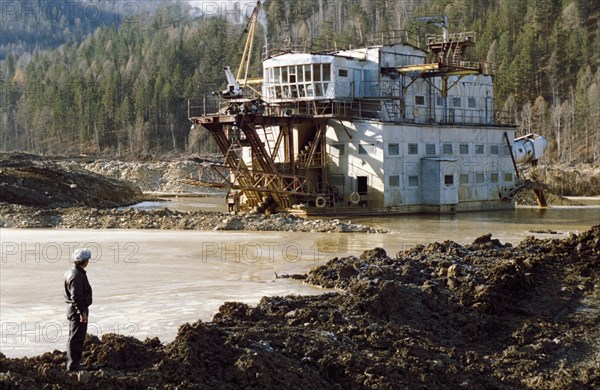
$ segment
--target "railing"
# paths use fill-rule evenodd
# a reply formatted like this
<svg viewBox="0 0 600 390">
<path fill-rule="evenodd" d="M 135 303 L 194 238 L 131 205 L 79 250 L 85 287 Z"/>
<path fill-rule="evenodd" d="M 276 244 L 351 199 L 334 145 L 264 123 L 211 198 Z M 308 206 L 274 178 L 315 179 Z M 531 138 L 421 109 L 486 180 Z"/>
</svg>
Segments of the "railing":
<svg viewBox="0 0 600 390">
<path fill-rule="evenodd" d="M 206 97 L 194 99 L 188 99 L 188 118 L 202 116 L 210 114 L 218 113 L 223 99 L 215 96 L 209 96 L 211 97 Z"/>
<path fill-rule="evenodd" d="M 496 64 L 488 62 L 480 61 L 449 61 L 447 65 L 451 67 L 465 68 L 470 69 L 474 69 L 479 70 L 482 74 L 487 75 L 495 75 L 497 70 Z"/>
<path fill-rule="evenodd" d="M 443 35 L 428 35 L 426 38 L 427 46 L 445 43 L 460 43 L 465 42 L 474 44 L 476 41 L 476 32 L 462 32 L 460 33 L 454 33 L 448 34 L 447 40 L 445 41 Z"/>
<path fill-rule="evenodd" d="M 301 167 L 306 168 L 318 168 L 322 166 L 322 155 L 319 151 L 314 154 L 313 160 L 309 161 L 309 157 L 310 157 L 308 153 L 301 153 L 297 156 L 296 157 L 296 161 Z"/>
<path fill-rule="evenodd" d="M 263 60 L 270 57 L 280 54 L 293 52 L 314 53 L 333 53 L 342 50 L 352 49 L 353 47 L 380 46 L 400 44 L 409 44 L 413 46 L 425 49 L 427 43 L 425 38 L 406 30 L 388 30 L 390 31 L 379 33 L 375 33 L 365 39 L 365 41 L 356 45 L 348 45 L 348 47 L 336 46 L 327 48 L 314 45 L 308 41 L 295 41 L 288 39 L 284 42 L 271 42 L 268 46 L 263 46 Z"/>
</svg>

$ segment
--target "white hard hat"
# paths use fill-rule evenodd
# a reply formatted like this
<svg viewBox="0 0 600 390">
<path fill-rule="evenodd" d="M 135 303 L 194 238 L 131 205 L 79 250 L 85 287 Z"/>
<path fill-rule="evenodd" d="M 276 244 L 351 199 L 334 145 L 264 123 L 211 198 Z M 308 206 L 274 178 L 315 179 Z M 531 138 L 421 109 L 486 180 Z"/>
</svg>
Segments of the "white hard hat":
<svg viewBox="0 0 600 390">
<path fill-rule="evenodd" d="M 87 248 L 81 248 L 83 249 L 78 249 L 74 251 L 73 256 L 73 260 L 75 263 L 79 263 L 84 262 L 90 260 L 90 259 L 92 255 L 91 250 Z"/>
</svg>

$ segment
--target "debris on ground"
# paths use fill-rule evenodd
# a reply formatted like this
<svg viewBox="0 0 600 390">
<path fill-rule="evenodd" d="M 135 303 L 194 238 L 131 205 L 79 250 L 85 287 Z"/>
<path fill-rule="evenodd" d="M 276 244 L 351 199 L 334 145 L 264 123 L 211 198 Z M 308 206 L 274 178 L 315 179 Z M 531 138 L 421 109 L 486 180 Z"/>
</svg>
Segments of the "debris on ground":
<svg viewBox="0 0 600 390">
<path fill-rule="evenodd" d="M 77 208 L 60 208 L 56 209 L 29 207 L 4 203 L 0 203 L 0 227 L 11 228 L 109 229 L 143 229 L 218 230 L 273 231 L 363 233 L 387 233 L 386 229 L 372 227 L 365 225 L 337 219 L 327 220 L 316 219 L 310 220 L 291 214 L 245 214 L 235 215 L 213 211 L 178 211 L 167 209 L 148 210 L 133 208 L 101 209 L 85 207 Z"/>
</svg>

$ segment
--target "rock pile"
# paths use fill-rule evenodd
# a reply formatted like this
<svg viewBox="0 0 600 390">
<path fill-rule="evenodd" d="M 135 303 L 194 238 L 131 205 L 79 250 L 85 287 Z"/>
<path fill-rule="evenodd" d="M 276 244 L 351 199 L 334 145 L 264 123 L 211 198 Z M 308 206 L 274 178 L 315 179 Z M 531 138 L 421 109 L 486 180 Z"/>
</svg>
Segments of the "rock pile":
<svg viewBox="0 0 600 390">
<path fill-rule="evenodd" d="M 143 192 L 171 194 L 188 194 L 199 193 L 203 194 L 207 193 L 222 192 L 211 188 L 194 186 L 185 183 L 181 180 L 188 179 L 198 179 L 199 162 L 187 160 L 182 160 L 147 162 L 137 162 L 127 161 L 105 160 L 102 159 L 89 162 L 66 161 L 61 164 L 70 167 L 78 167 L 103 176 L 132 183 L 141 188 Z"/>
<path fill-rule="evenodd" d="M 169 229 L 192 230 L 227 230 L 272 231 L 321 232 L 338 232 L 387 233 L 385 229 L 371 227 L 349 221 L 345 222 L 338 220 L 308 220 L 294 215 L 282 214 L 274 214 L 270 215 L 256 214 L 231 215 L 225 213 L 210 211 L 174 211 L 169 209 L 145 210 L 130 208 L 108 209 L 82 208 L 43 209 L 0 203 L 0 227 L 20 228 L 105 229 Z"/>
<path fill-rule="evenodd" d="M 600 327 L 600 225 L 586 232 L 561 240 L 526 239 L 517 246 L 504 245 L 486 234 L 465 247 L 450 241 L 422 246 L 390 256 L 380 247 L 359 256 L 334 259 L 306 275 L 309 282 L 341 289 L 340 293 L 327 293 L 320 296 L 294 296 L 263 298 L 255 308 L 241 303 L 225 303 L 210 323 L 182 324 L 175 340 L 165 346 L 157 339 L 138 340 L 113 334 L 104 335 L 101 341 L 90 336 L 86 341 L 85 362 L 93 368 L 86 388 L 195 388 L 199 389 L 276 388 L 337 389 L 409 388 L 414 389 L 437 388 L 509 389 L 596 388 L 600 387 Z M 0 387 L 76 387 L 77 378 L 64 372 L 65 353 L 55 351 L 33 358 L 7 359 L 0 353 Z"/>
</svg>

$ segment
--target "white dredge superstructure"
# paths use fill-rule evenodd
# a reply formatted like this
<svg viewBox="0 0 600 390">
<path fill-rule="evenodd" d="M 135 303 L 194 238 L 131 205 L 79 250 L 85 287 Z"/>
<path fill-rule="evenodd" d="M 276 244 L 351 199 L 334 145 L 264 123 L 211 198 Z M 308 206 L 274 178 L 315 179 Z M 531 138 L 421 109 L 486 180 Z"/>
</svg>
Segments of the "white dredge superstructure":
<svg viewBox="0 0 600 390">
<path fill-rule="evenodd" d="M 476 42 L 473 33 L 449 34 L 445 31 L 443 36 L 428 38 L 425 50 L 410 42 L 406 36 L 395 36 L 385 44 L 328 52 L 287 51 L 267 57 L 263 63 L 263 77 L 253 96 L 228 95 L 227 107 L 216 113 L 190 117 L 194 126 L 202 126 L 212 134 L 224 156 L 224 163 L 203 168 L 198 180 L 204 184 L 230 188 L 239 192 L 245 206 L 260 208 L 272 203 L 283 209 L 301 209 L 310 214 L 350 214 L 435 212 L 440 213 L 480 210 L 510 209 L 514 207 L 513 196 L 524 187 L 516 164 L 538 161 L 548 144 L 544 137 L 533 134 L 515 139 L 516 126 L 501 124 L 494 103 L 492 66 L 482 62 L 471 63 L 464 60 L 465 50 Z M 228 92 L 240 91 L 239 85 L 230 85 Z"/>
</svg>

